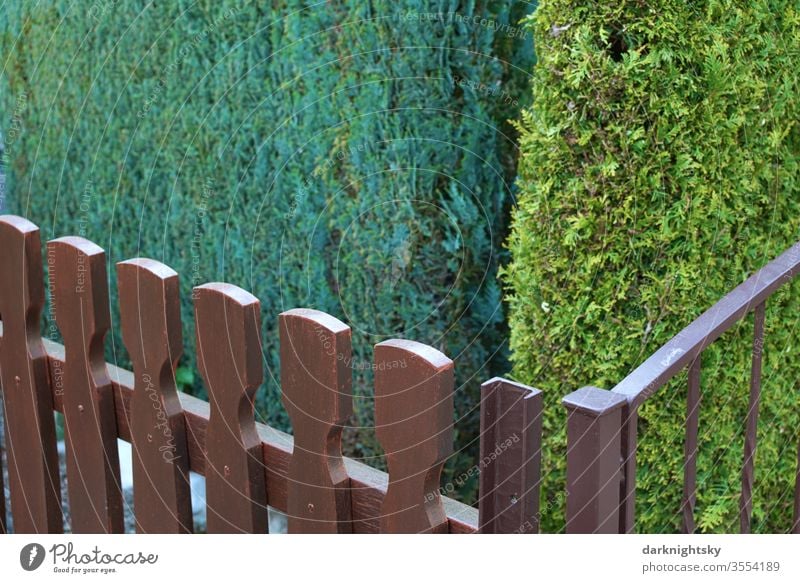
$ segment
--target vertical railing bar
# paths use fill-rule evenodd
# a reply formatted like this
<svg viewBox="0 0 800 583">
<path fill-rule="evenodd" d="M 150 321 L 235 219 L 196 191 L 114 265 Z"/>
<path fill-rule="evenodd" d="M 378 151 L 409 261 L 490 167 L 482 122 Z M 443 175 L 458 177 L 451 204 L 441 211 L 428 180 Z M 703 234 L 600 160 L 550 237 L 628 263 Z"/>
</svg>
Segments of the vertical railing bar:
<svg viewBox="0 0 800 583">
<path fill-rule="evenodd" d="M 623 420 L 621 439 L 621 469 L 622 475 L 620 485 L 620 518 L 619 533 L 633 533 L 635 524 L 636 472 L 636 454 L 638 434 L 638 408 L 630 401 L 624 405 L 622 412 Z"/>
<path fill-rule="evenodd" d="M 749 533 L 751 529 L 752 499 L 752 494 L 754 479 L 754 460 L 757 444 L 757 427 L 761 387 L 761 373 L 764 336 L 765 302 L 761 302 L 755 309 L 754 322 L 754 338 L 753 345 L 750 390 L 745 436 L 744 457 L 742 472 L 742 489 L 740 501 L 740 529 L 742 533 Z"/>
<path fill-rule="evenodd" d="M 682 515 L 682 529 L 684 533 L 693 533 L 695 529 L 694 513 L 696 502 L 696 460 L 698 445 L 699 414 L 701 398 L 700 386 L 701 382 L 701 355 L 700 355 L 691 363 L 688 372 L 687 410 L 685 445 L 684 483 L 683 495 L 681 507 Z"/>
<path fill-rule="evenodd" d="M 800 443 L 798 449 L 795 486 L 794 505 L 794 518 L 791 533 L 796 534 L 800 534 Z"/>
</svg>

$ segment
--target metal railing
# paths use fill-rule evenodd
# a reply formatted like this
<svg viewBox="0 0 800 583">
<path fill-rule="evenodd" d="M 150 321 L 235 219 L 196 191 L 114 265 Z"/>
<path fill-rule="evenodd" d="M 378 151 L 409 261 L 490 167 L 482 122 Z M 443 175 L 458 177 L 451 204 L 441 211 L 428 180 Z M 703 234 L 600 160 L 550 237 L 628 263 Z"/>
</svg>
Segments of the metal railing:
<svg viewBox="0 0 800 583">
<path fill-rule="evenodd" d="M 752 513 L 753 467 L 757 436 L 758 407 L 761 393 L 761 366 L 766 302 L 770 296 L 800 273 L 800 242 L 776 258 L 729 293 L 665 344 L 610 391 L 592 387 L 585 387 L 566 396 L 562 401 L 568 411 L 567 498 L 567 532 L 577 533 L 596 532 L 632 532 L 635 522 L 636 460 L 638 408 L 679 373 L 688 368 L 688 391 L 686 425 L 684 482 L 681 508 L 683 532 L 693 532 L 696 494 L 696 465 L 700 387 L 701 357 L 704 350 L 751 311 L 755 311 L 750 391 L 742 469 L 742 488 L 739 506 L 741 532 L 749 533 Z M 793 533 L 800 533 L 800 449 L 798 455 L 798 474 L 795 487 Z"/>
</svg>

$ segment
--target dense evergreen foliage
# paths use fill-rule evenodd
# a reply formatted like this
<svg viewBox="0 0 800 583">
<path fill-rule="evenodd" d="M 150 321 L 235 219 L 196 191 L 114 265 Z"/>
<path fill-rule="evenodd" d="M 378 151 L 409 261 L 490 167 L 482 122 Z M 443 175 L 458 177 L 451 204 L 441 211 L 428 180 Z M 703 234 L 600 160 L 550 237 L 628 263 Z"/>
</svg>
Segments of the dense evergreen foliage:
<svg viewBox="0 0 800 583">
<path fill-rule="evenodd" d="M 563 395 L 585 384 L 612 388 L 625 374 L 743 279 L 800 238 L 800 146 L 798 64 L 800 57 L 800 14 L 795 0 L 617 1 L 543 0 L 531 22 L 538 59 L 533 78 L 533 108 L 526 111 L 521 122 L 520 197 L 509 245 L 514 259 L 503 275 L 509 290 L 512 357 L 518 379 L 542 387 L 548 397 L 545 457 L 546 479 L 545 528 L 563 528 L 564 411 L 559 402 Z M 798 342 L 799 286 L 769 301 L 754 499 L 754 530 L 783 532 L 791 526 L 791 506 L 799 424 L 800 346 Z M 704 353 L 697 515 L 700 531 L 737 531 L 744 420 L 747 407 L 752 337 L 752 316 Z M 675 531 L 679 526 L 686 388 L 684 375 L 659 392 L 641 412 L 638 460 L 638 529 L 647 532 Z"/>
<path fill-rule="evenodd" d="M 277 314 L 297 306 L 319 308 L 340 317 L 353 328 L 357 420 L 347 436 L 349 452 L 368 457 L 379 453 L 372 436 L 371 368 L 373 344 L 389 337 L 405 337 L 438 346 L 456 361 L 458 377 L 456 475 L 473 464 L 477 432 L 477 387 L 503 353 L 505 335 L 497 271 L 514 176 L 515 131 L 507 120 L 518 116 L 533 60 L 531 36 L 515 25 L 532 7 L 531 2 L 434 0 L 413 2 L 347 0 L 315 4 L 286 0 L 266 3 L 240 0 L 137 2 L 131 0 L 57 1 L 6 3 L 0 15 L 2 114 L 11 209 L 41 225 L 43 239 L 79 233 L 106 248 L 110 263 L 135 256 L 149 256 L 169 264 L 181 275 L 185 351 L 179 380 L 190 390 L 202 390 L 194 368 L 191 287 L 220 279 L 251 290 L 262 301 L 267 382 L 258 408 L 268 421 L 286 430 L 288 423 L 279 400 Z M 125 364 L 125 352 L 115 325 L 112 356 Z M 474 495 L 474 479 L 456 489 L 469 499 Z"/>
</svg>

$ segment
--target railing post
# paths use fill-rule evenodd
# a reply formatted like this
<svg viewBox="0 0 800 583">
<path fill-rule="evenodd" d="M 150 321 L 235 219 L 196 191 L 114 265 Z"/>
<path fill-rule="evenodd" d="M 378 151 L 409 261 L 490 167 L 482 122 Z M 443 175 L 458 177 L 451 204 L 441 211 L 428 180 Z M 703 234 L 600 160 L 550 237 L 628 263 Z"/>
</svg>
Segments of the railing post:
<svg viewBox="0 0 800 583">
<path fill-rule="evenodd" d="M 562 401 L 568 412 L 567 429 L 568 448 L 567 455 L 567 517 L 566 530 L 568 534 L 589 533 L 620 533 L 620 494 L 622 474 L 621 454 L 622 414 L 626 399 L 623 395 L 593 387 L 585 387 L 566 396 Z"/>
<path fill-rule="evenodd" d="M 501 378 L 494 378 L 482 384 L 480 412 L 481 417 L 480 448 L 479 529 L 481 533 L 514 534 L 535 534 L 539 532 L 540 517 L 539 502 L 541 470 L 542 407 L 543 395 L 539 390 Z"/>
</svg>

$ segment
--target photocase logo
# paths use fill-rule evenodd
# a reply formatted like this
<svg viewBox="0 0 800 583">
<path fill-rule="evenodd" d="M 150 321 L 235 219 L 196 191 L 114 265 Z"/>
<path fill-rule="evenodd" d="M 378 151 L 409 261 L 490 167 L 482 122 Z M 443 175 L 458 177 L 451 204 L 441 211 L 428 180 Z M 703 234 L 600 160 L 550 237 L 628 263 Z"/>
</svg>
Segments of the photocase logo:
<svg viewBox="0 0 800 583">
<path fill-rule="evenodd" d="M 23 569 L 27 571 L 33 571 L 41 566 L 46 556 L 46 552 L 43 546 L 36 543 L 30 543 L 23 547 L 20 553 L 20 563 Z"/>
</svg>

